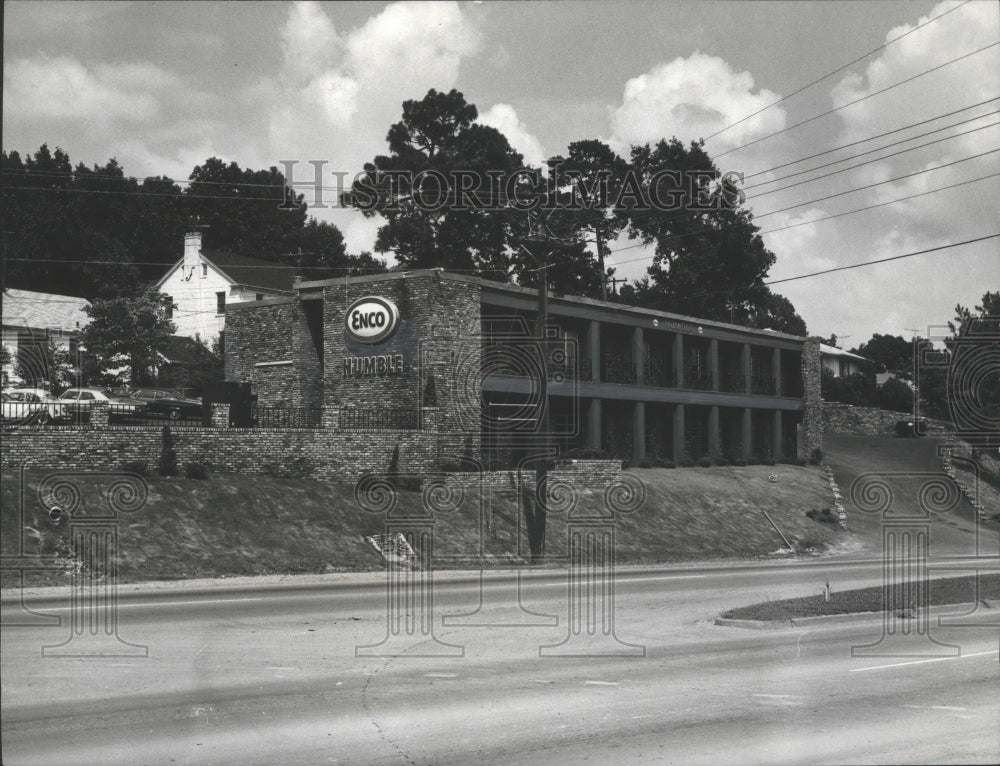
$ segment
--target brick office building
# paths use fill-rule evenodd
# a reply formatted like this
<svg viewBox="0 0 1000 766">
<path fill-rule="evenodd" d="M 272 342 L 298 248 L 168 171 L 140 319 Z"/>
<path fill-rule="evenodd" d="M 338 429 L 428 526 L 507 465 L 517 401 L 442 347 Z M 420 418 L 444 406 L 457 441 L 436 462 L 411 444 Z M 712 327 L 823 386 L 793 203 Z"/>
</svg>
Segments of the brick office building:
<svg viewBox="0 0 1000 766">
<path fill-rule="evenodd" d="M 803 457 L 822 445 L 819 341 L 571 296 L 551 296 L 545 342 L 534 341 L 537 294 L 532 290 L 431 269 L 368 276 L 296 283 L 293 297 L 230 305 L 227 310 L 226 379 L 251 383 L 261 405 L 322 408 L 323 428 L 426 430 L 453 435 L 478 457 L 501 461 L 535 446 L 542 412 L 539 385 L 542 354 L 549 372 L 548 446 L 599 448 L 631 460 L 654 456 L 677 461 L 702 457 Z"/>
</svg>

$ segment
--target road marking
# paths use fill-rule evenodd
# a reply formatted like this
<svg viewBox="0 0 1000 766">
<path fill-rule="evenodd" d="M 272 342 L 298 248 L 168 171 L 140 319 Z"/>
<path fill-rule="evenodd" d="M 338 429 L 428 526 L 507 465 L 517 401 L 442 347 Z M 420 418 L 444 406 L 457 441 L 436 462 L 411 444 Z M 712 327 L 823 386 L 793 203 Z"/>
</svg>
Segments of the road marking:
<svg viewBox="0 0 1000 766">
<path fill-rule="evenodd" d="M 948 710 L 953 711 L 966 711 L 968 708 L 955 706 L 933 705 L 928 706 L 924 705 L 904 705 L 906 708 L 923 709 Z"/>
<path fill-rule="evenodd" d="M 283 666 L 267 666 L 267 669 L 281 671 L 295 670 L 299 670 L 299 667 Z"/>
<path fill-rule="evenodd" d="M 455 678 L 459 676 L 456 674 L 448 673 L 426 673 L 423 677 L 436 678 Z"/>
<path fill-rule="evenodd" d="M 199 604 L 228 603 L 240 602 L 261 601 L 265 599 L 259 597 L 254 597 L 250 598 L 179 601 L 150 602 L 134 603 L 117 603 L 114 608 L 120 609 L 125 608 L 157 606 L 169 606 Z M 81 608 L 81 605 L 75 606 L 47 607 L 33 609 L 36 611 L 43 612 L 65 611 L 76 608 Z M 108 608 L 108 604 L 85 604 L 82 608 Z"/>
<path fill-rule="evenodd" d="M 613 686 L 617 686 L 620 684 L 617 682 L 611 682 L 603 681 L 589 680 L 584 683 L 590 685 Z"/>
<path fill-rule="evenodd" d="M 994 654 L 995 650 L 966 654 L 954 657 L 944 657 L 910 661 L 891 664 L 850 669 L 850 672 L 860 672 L 912 665 L 950 660 L 965 659 L 963 658 L 982 656 Z"/>
<path fill-rule="evenodd" d="M 756 693 L 751 696 L 757 697 L 781 699 L 794 697 L 793 695 L 785 694 L 772 694 L 760 693 Z"/>
<path fill-rule="evenodd" d="M 555 682 L 550 680 L 532 679 L 531 681 L 532 683 L 547 684 L 554 684 Z"/>
</svg>

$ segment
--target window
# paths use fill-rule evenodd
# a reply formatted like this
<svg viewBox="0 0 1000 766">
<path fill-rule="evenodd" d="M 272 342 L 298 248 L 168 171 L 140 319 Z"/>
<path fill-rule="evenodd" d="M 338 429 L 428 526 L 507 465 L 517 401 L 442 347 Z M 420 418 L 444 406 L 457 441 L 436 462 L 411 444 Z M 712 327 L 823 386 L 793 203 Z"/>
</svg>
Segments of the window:
<svg viewBox="0 0 1000 766">
<path fill-rule="evenodd" d="M 264 298 L 264 294 L 259 293 L 258 292 L 254 298 L 258 301 L 262 301 Z"/>
<path fill-rule="evenodd" d="M 208 266 L 205 262 L 201 264 L 202 268 L 202 275 L 201 273 L 202 278 L 206 278 L 208 274 Z"/>
<path fill-rule="evenodd" d="M 217 302 L 217 309 L 216 313 L 220 315 L 225 313 L 226 299 L 226 294 L 224 291 L 216 292 Z"/>
<path fill-rule="evenodd" d="M 171 319 L 173 316 L 174 306 L 173 301 L 171 296 L 168 295 L 164 297 L 164 301 L 165 315 L 167 319 Z"/>
</svg>

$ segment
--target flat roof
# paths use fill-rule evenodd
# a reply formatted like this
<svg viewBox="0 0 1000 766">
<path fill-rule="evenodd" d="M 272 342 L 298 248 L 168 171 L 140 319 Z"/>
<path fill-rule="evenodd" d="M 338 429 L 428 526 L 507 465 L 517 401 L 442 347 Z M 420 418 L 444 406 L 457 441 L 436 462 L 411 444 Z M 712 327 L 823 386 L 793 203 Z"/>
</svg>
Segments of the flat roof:
<svg viewBox="0 0 1000 766">
<path fill-rule="evenodd" d="M 537 297 L 537 289 L 492 281 L 478 277 L 450 272 L 440 269 L 416 269 L 404 271 L 390 272 L 372 275 L 342 277 L 330 279 L 299 282 L 293 287 L 300 293 L 320 290 L 328 286 L 364 284 L 417 277 L 431 277 L 476 285 L 487 291 L 514 296 Z M 550 294 L 548 303 L 573 305 L 652 319 L 661 319 L 767 337 L 802 342 L 806 338 L 769 329 L 754 328 L 656 310 L 578 296 Z"/>
</svg>

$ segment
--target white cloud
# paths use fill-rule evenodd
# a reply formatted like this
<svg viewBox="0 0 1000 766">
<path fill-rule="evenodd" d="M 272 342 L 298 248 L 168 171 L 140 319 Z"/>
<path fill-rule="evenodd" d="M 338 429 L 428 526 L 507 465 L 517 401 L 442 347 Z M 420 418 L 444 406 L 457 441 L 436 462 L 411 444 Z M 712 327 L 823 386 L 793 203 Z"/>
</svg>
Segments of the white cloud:
<svg viewBox="0 0 1000 766">
<path fill-rule="evenodd" d="M 629 145 L 646 143 L 676 136 L 683 142 L 707 137 L 778 100 L 778 95 L 765 89 L 754 92 L 754 79 L 749 72 L 737 72 L 723 59 L 696 52 L 686 58 L 678 57 L 626 82 L 622 104 L 611 113 L 612 136 L 609 143 L 619 152 L 627 152 Z M 743 122 L 722 134 L 712 143 L 712 149 L 728 149 L 756 136 L 782 129 L 785 125 L 785 113 L 780 107 L 775 107 Z"/>
<path fill-rule="evenodd" d="M 160 115 L 160 101 L 152 92 L 176 84 L 176 78 L 151 64 L 124 64 L 120 66 L 103 65 L 91 68 L 70 57 L 42 57 L 17 59 L 4 66 L 4 114 L 24 122 L 54 120 L 72 120 L 106 126 L 120 120 L 134 123 L 148 121 Z"/>
<path fill-rule="evenodd" d="M 547 158 L 546 154 L 539 140 L 529 131 L 527 127 L 519 118 L 513 106 L 501 103 L 493 105 L 487 112 L 480 114 L 478 122 L 496 129 L 503 133 L 513 148 L 522 154 L 526 163 L 533 166 L 541 166 Z"/>
</svg>

